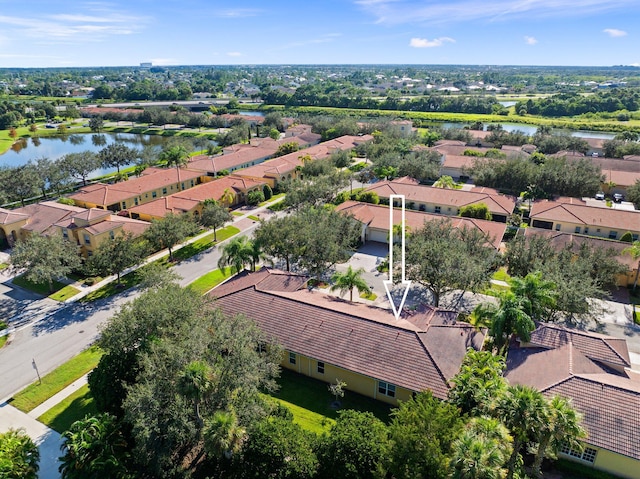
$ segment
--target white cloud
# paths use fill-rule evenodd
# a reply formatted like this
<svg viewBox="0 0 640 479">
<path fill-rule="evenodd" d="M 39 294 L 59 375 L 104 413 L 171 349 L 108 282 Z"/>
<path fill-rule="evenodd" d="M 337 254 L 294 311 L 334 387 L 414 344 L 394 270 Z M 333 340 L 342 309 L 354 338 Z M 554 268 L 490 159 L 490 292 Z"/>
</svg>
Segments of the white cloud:
<svg viewBox="0 0 640 479">
<path fill-rule="evenodd" d="M 242 8 L 236 9 L 216 10 L 213 15 L 217 17 L 228 18 L 241 18 L 254 17 L 259 15 L 264 12 L 258 9 Z"/>
<path fill-rule="evenodd" d="M 449 37 L 440 37 L 432 40 L 425 39 L 419 38 L 411 38 L 409 46 L 416 48 L 426 48 L 439 47 L 448 42 L 451 43 L 455 43 L 455 40 Z"/>
<path fill-rule="evenodd" d="M 244 55 L 240 52 L 233 51 L 235 52 L 227 52 L 227 56 L 234 57 L 239 57 Z"/>
<path fill-rule="evenodd" d="M 525 36 L 524 39 L 526 44 L 530 45 L 534 45 L 538 43 L 538 40 L 534 37 L 529 36 Z"/>
<path fill-rule="evenodd" d="M 167 65 L 175 65 L 179 64 L 178 60 L 173 58 L 154 58 L 150 60 L 149 61 L 154 65 L 160 66 Z"/>
<path fill-rule="evenodd" d="M 622 30 L 616 29 L 607 28 L 602 31 L 607 34 L 611 37 L 622 37 L 627 35 L 627 32 Z"/>
<path fill-rule="evenodd" d="M 593 15 L 608 11 L 618 11 L 627 13 L 638 10 L 638 0 L 495 0 L 483 3 L 480 9 L 476 0 L 433 0 L 429 2 L 422 0 L 353 0 L 356 4 L 369 14 L 375 17 L 375 22 L 384 24 L 443 23 L 461 22 L 482 20 L 489 21 L 502 20 L 506 21 L 515 18 L 539 19 L 544 18 L 573 18 L 577 15 Z"/>
</svg>

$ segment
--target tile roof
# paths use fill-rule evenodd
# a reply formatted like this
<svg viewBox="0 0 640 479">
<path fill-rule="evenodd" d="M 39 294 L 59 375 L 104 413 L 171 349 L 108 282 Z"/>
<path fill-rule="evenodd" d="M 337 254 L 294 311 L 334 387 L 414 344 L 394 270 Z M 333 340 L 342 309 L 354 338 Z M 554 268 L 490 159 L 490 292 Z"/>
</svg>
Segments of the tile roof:
<svg viewBox="0 0 640 479">
<path fill-rule="evenodd" d="M 192 200 L 196 200 L 201 202 L 207 199 L 212 199 L 219 200 L 223 195 L 226 189 L 230 189 L 236 193 L 245 192 L 260 185 L 264 185 L 265 182 L 248 178 L 244 178 L 236 175 L 221 177 L 212 181 L 201 184 L 189 189 L 171 195 L 172 197 Z"/>
<path fill-rule="evenodd" d="M 226 154 L 210 156 L 206 155 L 199 155 L 190 159 L 188 166 L 191 169 L 215 173 L 224 170 L 230 170 L 252 162 L 256 162 L 271 157 L 276 151 L 278 145 L 274 142 L 270 144 L 267 143 L 254 146 L 250 145 L 237 151 L 231 152 Z"/>
<path fill-rule="evenodd" d="M 46 201 L 35 204 L 29 205 L 11 210 L 4 210 L 4 212 L 9 211 L 3 220 L 3 216 L 0 212 L 0 220 L 14 222 L 18 217 L 22 219 L 24 214 L 28 218 L 27 223 L 21 228 L 24 230 L 44 234 L 51 233 L 50 229 L 54 224 L 71 218 L 76 214 L 86 211 L 82 208 L 50 201 Z"/>
<path fill-rule="evenodd" d="M 574 198 L 572 199 L 561 199 L 557 201 L 546 200 L 534 202 L 531 209 L 530 217 L 532 221 L 537 219 L 545 221 L 561 222 L 565 222 L 590 226 L 612 228 L 622 230 L 640 230 L 640 211 L 632 211 L 593 206 L 587 206 L 585 202 L 579 199 Z"/>
<path fill-rule="evenodd" d="M 590 359 L 616 365 L 624 368 L 631 365 L 628 350 L 625 339 L 615 338 L 610 336 L 568 328 L 552 324 L 541 323 L 531 334 L 530 344 L 547 348 L 557 348 L 567 344 L 571 344 Z"/>
<path fill-rule="evenodd" d="M 25 213 L 19 213 L 12 210 L 5 209 L 0 207 L 0 224 L 10 224 L 19 221 L 24 220 L 29 218 L 29 215 Z"/>
<path fill-rule="evenodd" d="M 446 324 L 446 317 L 438 324 L 427 324 L 420 328 L 408 320 L 395 321 L 390 311 L 358 303 L 352 303 L 316 292 L 295 288 L 303 284 L 295 275 L 294 284 L 286 288 L 282 286 L 289 279 L 287 274 L 269 275 L 263 273 L 243 274 L 213 290 L 210 295 L 217 298 L 216 303 L 224 312 L 231 314 L 241 313 L 254 320 L 266 334 L 278 340 L 285 349 L 352 371 L 415 391 L 431 389 L 436 397 L 445 399 L 449 387 L 448 381 L 458 371 L 467 347 L 481 345 L 483 336 L 465 323 Z M 444 340 L 452 341 L 446 347 L 442 346 Z M 410 316 L 405 312 L 403 318 Z"/>
<path fill-rule="evenodd" d="M 196 179 L 202 176 L 202 172 L 185 168 L 180 168 L 179 177 L 176 168 L 150 168 L 138 178 L 131 178 L 126 181 L 112 184 L 99 183 L 82 187 L 75 193 L 69 196 L 70 199 L 101 205 L 108 205 L 120 202 L 129 198 L 167 186 L 178 183 Z"/>
<path fill-rule="evenodd" d="M 166 196 L 141 205 L 135 206 L 127 209 L 128 213 L 143 214 L 158 218 L 166 216 L 169 212 L 175 214 L 188 212 L 199 205 L 200 201 L 181 198 L 177 198 L 172 196 Z"/>
<path fill-rule="evenodd" d="M 454 206 L 458 208 L 469 205 L 482 203 L 486 204 L 492 214 L 507 215 L 512 213 L 516 203 L 514 198 L 499 194 L 493 190 L 490 192 L 468 191 L 452 189 L 435 188 L 430 186 L 412 184 L 408 184 L 404 181 L 394 181 L 380 181 L 367 188 L 366 191 L 374 191 L 382 198 L 389 198 L 391 194 L 397 194 L 404 195 L 407 201 L 415 201 L 425 203 L 441 204 Z"/>
<path fill-rule="evenodd" d="M 405 222 L 408 227 L 414 230 L 421 228 L 425 221 L 442 220 L 449 220 L 454 228 L 466 228 L 477 229 L 488 235 L 490 242 L 495 248 L 499 248 L 507 226 L 505 223 L 462 217 L 441 215 L 433 214 L 410 210 L 405 210 Z M 376 205 L 354 201 L 348 201 L 336 207 L 336 211 L 342 211 L 346 214 L 350 214 L 357 220 L 368 225 L 369 227 L 385 231 L 389 230 L 389 206 Z"/>
</svg>

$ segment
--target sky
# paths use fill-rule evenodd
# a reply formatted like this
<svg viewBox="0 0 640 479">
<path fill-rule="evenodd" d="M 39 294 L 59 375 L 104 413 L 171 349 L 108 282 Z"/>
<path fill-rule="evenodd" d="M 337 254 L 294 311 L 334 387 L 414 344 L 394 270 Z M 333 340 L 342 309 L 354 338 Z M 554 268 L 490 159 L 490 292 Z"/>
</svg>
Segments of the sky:
<svg viewBox="0 0 640 479">
<path fill-rule="evenodd" d="M 48 67 L 135 66 L 149 61 L 156 65 L 319 64 L 458 64 L 481 65 L 555 65 L 578 66 L 640 65 L 640 0 L 252 0 L 122 0 L 104 1 L 0 0 L 0 67 Z"/>
</svg>

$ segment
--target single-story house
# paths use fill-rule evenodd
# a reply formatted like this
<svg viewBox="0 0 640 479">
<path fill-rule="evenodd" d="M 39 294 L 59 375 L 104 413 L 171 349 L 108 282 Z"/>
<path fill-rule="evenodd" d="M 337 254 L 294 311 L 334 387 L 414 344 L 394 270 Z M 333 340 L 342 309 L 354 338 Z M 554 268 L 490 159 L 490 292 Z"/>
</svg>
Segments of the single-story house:
<svg viewBox="0 0 640 479">
<path fill-rule="evenodd" d="M 572 404 L 582 416 L 582 424 L 588 433 L 582 450 L 574 450 L 567 447 L 561 450 L 560 456 L 630 479 L 640 479 L 640 381 L 637 374 L 629 370 L 630 361 L 626 341 L 595 333 L 574 330 L 555 325 L 541 324 L 531 335 L 530 343 L 512 344 L 507 355 L 506 379 L 512 384 L 522 384 L 534 387 L 550 398 L 557 395 L 570 399 Z"/>
<path fill-rule="evenodd" d="M 607 207 L 603 202 L 602 206 L 590 206 L 583 200 L 575 198 L 560 198 L 554 201 L 549 200 L 537 201 L 532 204 L 530 215 L 531 226 L 560 232 L 581 234 L 617 240 L 628 231 L 633 235 L 633 241 L 637 240 L 640 235 L 640 211 L 632 211 Z"/>
<path fill-rule="evenodd" d="M 515 199 L 509 196 L 499 194 L 496 190 L 484 189 L 477 191 L 470 191 L 451 189 L 446 189 L 410 183 L 401 178 L 397 180 L 377 182 L 365 190 L 377 193 L 378 197 L 388 201 L 391 195 L 404 195 L 406 203 L 411 209 L 426 212 L 451 216 L 458 215 L 460 207 L 485 203 L 492 215 L 492 220 L 505 223 L 509 215 L 513 212 L 516 203 Z"/>
<path fill-rule="evenodd" d="M 388 243 L 390 226 L 389 206 L 385 206 L 353 201 L 348 201 L 337 206 L 335 210 L 351 216 L 362 224 L 361 240 L 364 244 L 369 241 Z M 462 217 L 452 217 L 409 210 L 405 210 L 405 225 L 411 230 L 418 230 L 428 221 L 448 219 L 455 228 L 462 228 L 477 229 L 487 236 L 488 242 L 498 250 L 506 229 L 506 224 L 491 221 Z M 394 223 L 398 225 L 401 221 L 400 210 L 396 208 L 394 218 L 398 218 Z"/>
<path fill-rule="evenodd" d="M 227 314 L 243 314 L 254 321 L 265 334 L 279 343 L 284 349 L 281 367 L 330 383 L 338 378 L 346 382 L 346 389 L 394 405 L 411 397 L 413 393 L 429 389 L 438 398 L 445 399 L 450 387 L 449 381 L 458 371 L 468 348 L 481 349 L 485 335 L 464 322 L 457 320 L 458 312 L 424 306 L 414 311 L 405 310 L 397 321 L 390 310 L 359 303 L 353 303 L 307 288 L 307 277 L 264 268 L 256 273 L 244 272 L 212 290 L 209 295 L 217 300 L 213 303 Z"/>
</svg>

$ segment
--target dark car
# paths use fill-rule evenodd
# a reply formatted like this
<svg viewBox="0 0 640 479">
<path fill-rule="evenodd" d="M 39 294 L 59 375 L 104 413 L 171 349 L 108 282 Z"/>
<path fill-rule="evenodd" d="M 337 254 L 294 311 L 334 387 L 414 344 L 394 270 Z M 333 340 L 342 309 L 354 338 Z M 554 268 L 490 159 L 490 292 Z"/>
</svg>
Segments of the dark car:
<svg viewBox="0 0 640 479">
<path fill-rule="evenodd" d="M 623 195 L 619 193 L 615 193 L 614 195 L 613 193 L 613 201 L 617 203 L 621 203 L 624 199 L 624 197 Z"/>
</svg>

